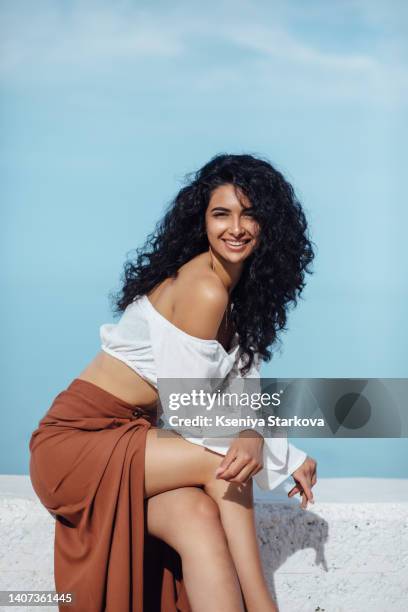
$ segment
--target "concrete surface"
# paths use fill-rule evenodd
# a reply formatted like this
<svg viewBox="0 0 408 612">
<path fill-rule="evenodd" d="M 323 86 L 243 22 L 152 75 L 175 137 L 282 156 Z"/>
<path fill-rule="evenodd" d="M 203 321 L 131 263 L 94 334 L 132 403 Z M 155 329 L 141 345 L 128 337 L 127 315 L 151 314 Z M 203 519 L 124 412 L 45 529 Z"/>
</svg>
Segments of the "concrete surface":
<svg viewBox="0 0 408 612">
<path fill-rule="evenodd" d="M 316 503 L 305 510 L 300 509 L 299 501 L 286 498 L 287 485 L 267 494 L 256 490 L 257 529 L 265 571 L 271 591 L 277 599 L 281 612 L 384 612 L 390 610 L 401 612 L 408 610 L 408 486 L 406 480 L 346 479 L 321 479 L 314 489 Z M 0 590 L 54 590 L 53 575 L 53 552 L 54 520 L 36 497 L 27 476 L 0 476 Z M 34 610 L 27 607 L 0 607 L 0 610 Z M 58 607 L 40 607 L 46 612 L 55 612 Z"/>
</svg>

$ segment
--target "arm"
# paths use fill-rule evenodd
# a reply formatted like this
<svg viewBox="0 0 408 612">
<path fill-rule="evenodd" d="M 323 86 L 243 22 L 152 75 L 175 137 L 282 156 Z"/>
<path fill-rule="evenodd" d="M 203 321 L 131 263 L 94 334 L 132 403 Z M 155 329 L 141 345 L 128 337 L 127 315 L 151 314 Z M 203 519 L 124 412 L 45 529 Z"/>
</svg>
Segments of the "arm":
<svg viewBox="0 0 408 612">
<path fill-rule="evenodd" d="M 190 334 L 207 339 L 215 339 L 227 304 L 228 298 L 224 288 L 212 279 L 200 281 L 194 289 L 194 304 L 188 308 L 185 298 L 181 297 L 175 310 L 177 326 Z M 262 428 L 257 426 L 253 429 L 240 431 L 237 438 L 232 441 L 224 438 L 189 439 L 194 443 L 201 443 L 212 450 L 225 451 L 226 445 L 228 450 L 216 473 L 217 477 L 236 482 L 245 482 L 255 474 L 262 469 L 262 458 L 264 441 Z M 227 383 L 221 387 L 223 391 L 239 394 L 243 389 L 243 379 L 232 371 L 227 378 Z M 249 371 L 247 377 L 257 376 Z M 239 408 L 236 412 L 236 416 L 240 416 Z M 259 415 L 251 413 L 252 418 Z M 232 415 L 233 409 L 228 414 Z"/>
<path fill-rule="evenodd" d="M 180 424 L 181 430 L 177 429 L 177 419 L 168 420 L 172 416 L 189 418 L 195 414 L 212 416 L 214 409 L 214 394 L 231 369 L 234 358 L 228 355 L 216 339 L 219 324 L 222 319 L 228 299 L 228 295 L 222 283 L 216 279 L 206 277 L 190 280 L 186 291 L 186 286 L 175 295 L 171 320 L 166 321 L 163 316 L 158 316 L 152 308 L 148 310 L 150 334 L 157 373 L 158 388 L 160 400 L 159 413 L 163 414 L 166 428 L 175 428 L 183 437 L 196 435 L 191 441 L 201 445 L 201 438 L 204 428 L 198 425 L 188 429 Z M 175 398 L 182 398 L 182 393 L 191 396 L 194 391 L 199 391 L 201 395 L 199 403 L 189 400 L 188 405 L 176 406 Z"/>
<path fill-rule="evenodd" d="M 215 337 L 226 305 L 226 293 L 224 288 L 218 285 L 197 280 L 195 283 L 190 283 L 189 295 L 180 295 L 176 301 L 173 321 L 166 325 L 162 317 L 149 310 L 149 326 L 156 367 L 160 402 L 159 407 L 166 416 L 175 414 L 169 410 L 169 392 L 173 392 L 176 387 L 183 392 L 190 392 L 192 379 L 199 381 L 199 385 L 213 392 L 211 380 L 228 378 L 230 382 L 238 383 L 239 377 L 235 363 L 231 371 L 231 364 L 217 342 L 211 342 Z M 277 486 L 302 464 L 306 457 L 305 453 L 288 444 L 286 438 L 263 439 L 263 467 L 255 477 L 257 484 L 262 488 L 271 490 Z M 225 457 L 231 446 L 231 437 L 205 437 L 199 426 L 194 431 L 194 437 L 189 437 L 185 430 L 178 432 L 188 441 L 205 447 Z M 247 446 L 248 442 L 257 442 L 252 431 L 250 439 L 245 439 L 245 434 L 240 435 L 240 440 L 233 440 Z M 255 364 L 247 376 L 259 379 L 259 364 Z M 211 341 L 204 343 L 200 338 Z M 176 379 L 174 385 L 170 379 Z M 191 298 L 190 307 L 187 300 Z"/>
<path fill-rule="evenodd" d="M 295 484 L 288 494 L 289 498 L 299 492 L 302 497 L 301 507 L 305 509 L 307 499 L 313 503 L 313 495 L 311 488 L 317 483 L 316 472 L 316 462 L 300 449 L 288 442 L 286 432 L 280 432 L 279 437 L 271 435 L 265 438 L 262 453 L 261 467 L 257 468 L 255 464 L 252 475 L 260 488 L 270 490 L 275 489 L 292 474 Z M 246 482 L 251 476 L 247 469 L 240 470 L 240 465 L 236 464 L 237 448 L 234 441 L 221 465 L 224 469 L 221 477 L 235 482 Z M 261 392 L 260 375 L 261 361 L 256 354 L 253 364 L 244 378 L 254 379 L 248 391 L 252 393 Z M 238 363 L 232 370 L 230 376 L 231 380 L 230 386 L 236 384 L 240 378 L 239 369 L 242 364 Z M 252 432 L 251 439 L 247 441 L 255 453 L 259 453 L 261 447 L 257 443 Z M 246 432 L 241 432 L 240 437 L 245 436 Z M 243 448 L 242 452 L 246 452 L 249 448 Z"/>
<path fill-rule="evenodd" d="M 190 284 L 188 295 L 185 291 L 177 296 L 174 311 L 173 323 L 180 329 L 193 337 L 205 339 L 215 339 L 228 301 L 228 295 L 222 283 L 212 277 L 205 277 L 197 280 Z M 264 447 L 264 432 L 261 426 L 256 425 L 253 429 L 239 429 L 238 437 L 231 442 L 231 438 L 222 436 L 185 438 L 191 442 L 204 445 L 211 450 L 226 455 L 217 471 L 219 477 L 242 483 L 261 471 L 266 458 Z M 241 359 L 237 360 L 220 389 L 224 392 L 235 393 L 239 394 L 245 390 L 253 392 L 260 392 L 259 371 L 261 363 L 259 358 L 256 354 L 254 362 L 244 378 L 240 375 Z M 288 450 L 287 439 L 279 438 L 275 441 L 273 458 L 269 457 L 269 466 L 273 461 L 273 467 L 279 468 L 284 466 Z M 240 408 L 230 408 L 229 415 L 240 416 Z M 256 417 L 260 413 L 250 410 L 251 416 Z M 255 379 L 248 385 L 247 379 Z"/>
</svg>

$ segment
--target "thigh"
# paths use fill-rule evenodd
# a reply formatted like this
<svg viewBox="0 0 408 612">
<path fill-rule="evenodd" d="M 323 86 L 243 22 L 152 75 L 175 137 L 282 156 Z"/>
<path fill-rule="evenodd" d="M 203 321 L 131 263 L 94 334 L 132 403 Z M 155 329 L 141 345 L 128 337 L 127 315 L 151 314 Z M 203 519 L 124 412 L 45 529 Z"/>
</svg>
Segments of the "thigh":
<svg viewBox="0 0 408 612">
<path fill-rule="evenodd" d="M 152 535 L 162 540 L 181 553 L 186 543 L 195 545 L 200 534 L 207 533 L 209 528 L 217 522 L 218 524 L 220 517 L 217 504 L 199 487 L 182 487 L 149 497 L 146 503 L 147 523 L 147 531 Z"/>
<path fill-rule="evenodd" d="M 223 457 L 219 454 L 211 451 L 199 445 L 184 440 L 182 436 L 172 431 L 149 428 L 146 437 L 145 460 L 145 487 L 144 496 L 149 497 L 173 489 L 190 486 L 203 486 L 212 478 Z"/>
</svg>

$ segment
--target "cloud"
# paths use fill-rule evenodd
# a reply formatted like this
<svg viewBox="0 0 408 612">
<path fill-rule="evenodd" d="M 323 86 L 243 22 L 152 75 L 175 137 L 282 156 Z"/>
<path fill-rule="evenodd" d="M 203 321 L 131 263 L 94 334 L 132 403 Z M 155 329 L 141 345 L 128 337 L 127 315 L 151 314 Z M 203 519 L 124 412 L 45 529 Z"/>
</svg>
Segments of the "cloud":
<svg viewBox="0 0 408 612">
<path fill-rule="evenodd" d="M 261 2 L 249 3 L 243 0 L 232 3 L 226 0 L 210 10 L 208 6 L 187 3 L 145 5 L 148 9 L 129 2 L 75 2 L 69 4 L 54 2 L 19 4 L 10 2 L 8 11 L 3 10 L 0 61 L 0 80 L 4 82 L 34 78 L 38 81 L 62 82 L 66 79 L 93 77 L 109 69 L 124 78 L 137 66 L 139 78 L 148 82 L 149 77 L 170 88 L 188 84 L 191 90 L 204 91 L 228 85 L 240 89 L 247 83 L 253 90 L 276 91 L 276 79 L 289 95 L 299 95 L 363 99 L 376 97 L 378 101 L 398 103 L 408 92 L 408 72 L 402 58 L 400 41 L 377 32 L 376 40 L 368 38 L 363 50 L 342 44 L 335 51 L 322 44 L 319 38 L 310 35 L 311 23 L 299 7 L 295 24 L 304 26 L 294 31 L 295 12 L 286 10 L 286 3 L 275 0 L 271 8 Z M 358 12 L 364 38 L 364 23 L 379 25 L 364 0 L 351 0 L 343 5 L 348 9 L 344 14 L 345 26 Z M 323 27 L 327 12 L 322 8 L 323 17 L 318 27 Z M 378 14 L 384 15 L 384 7 Z"/>
<path fill-rule="evenodd" d="M 7 14 L 2 20 L 1 34 L 0 75 L 11 77 L 20 71 L 31 68 L 74 66 L 77 70 L 84 71 L 102 64 L 106 61 L 126 60 L 147 57 L 174 57 L 183 53 L 183 47 L 179 34 L 171 29 L 157 25 L 148 13 L 141 11 L 133 11 L 130 15 L 122 13 L 113 7 L 99 6 L 90 7 L 85 4 L 74 4 L 72 12 L 68 14 L 61 10 L 62 4 L 56 3 L 41 11 L 35 6 L 35 12 L 31 12 L 31 7 L 25 12 Z"/>
<path fill-rule="evenodd" d="M 348 53 L 349 54 L 330 53 L 304 43 L 280 28 L 255 25 L 249 25 L 229 28 L 224 32 L 227 37 L 246 48 L 255 50 L 271 58 L 283 59 L 289 62 L 327 69 L 357 71 L 374 69 L 376 61 L 367 55 Z"/>
</svg>

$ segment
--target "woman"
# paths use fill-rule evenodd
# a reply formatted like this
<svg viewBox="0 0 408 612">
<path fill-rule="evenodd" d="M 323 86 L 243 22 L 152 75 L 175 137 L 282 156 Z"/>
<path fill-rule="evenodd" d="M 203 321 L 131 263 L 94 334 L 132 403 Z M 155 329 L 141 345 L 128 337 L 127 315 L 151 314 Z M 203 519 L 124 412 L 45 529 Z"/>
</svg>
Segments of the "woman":
<svg viewBox="0 0 408 612">
<path fill-rule="evenodd" d="M 259 376 L 260 362 L 272 358 L 268 347 L 276 341 L 278 332 L 285 326 L 288 305 L 295 303 L 303 288 L 305 272 L 313 257 L 305 217 L 290 185 L 269 162 L 249 155 L 220 155 L 213 158 L 181 189 L 161 222 L 133 262 L 126 262 L 122 291 L 115 298 L 116 311 L 123 314 L 118 324 L 106 324 L 101 327 L 102 351 L 56 399 L 31 436 L 30 478 L 41 501 L 56 519 L 54 562 L 56 590 L 73 593 L 75 605 L 59 607 L 80 612 L 121 611 L 205 611 L 210 610 L 264 612 L 277 610 L 263 575 L 254 522 L 252 478 L 265 475 L 266 488 L 273 488 L 292 473 L 295 483 L 288 495 L 301 494 L 303 508 L 313 500 L 312 488 L 316 482 L 316 462 L 284 439 L 265 440 L 258 432 L 242 430 L 223 447 L 199 437 L 186 439 L 174 431 L 162 432 L 158 426 L 159 407 L 158 378 L 207 377 L 233 378 Z M 265 449 L 273 450 L 274 461 Z"/>
</svg>

